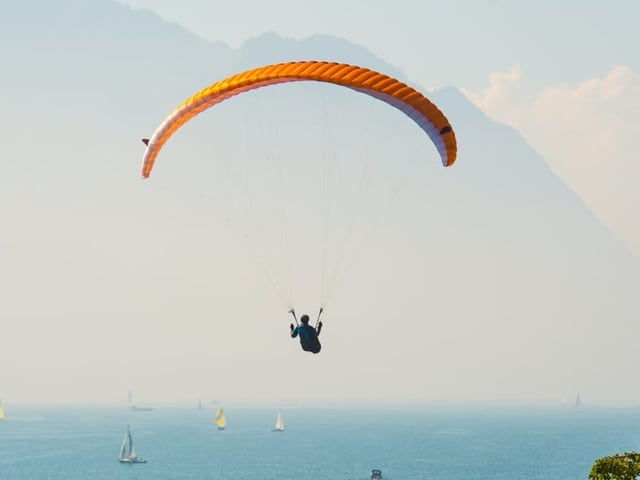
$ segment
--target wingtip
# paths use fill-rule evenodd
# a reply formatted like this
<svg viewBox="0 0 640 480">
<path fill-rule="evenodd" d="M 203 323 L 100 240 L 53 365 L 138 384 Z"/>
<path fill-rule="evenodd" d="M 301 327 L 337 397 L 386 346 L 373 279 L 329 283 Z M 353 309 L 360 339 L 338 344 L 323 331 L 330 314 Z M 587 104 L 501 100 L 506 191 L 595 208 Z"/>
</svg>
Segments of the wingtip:
<svg viewBox="0 0 640 480">
<path fill-rule="evenodd" d="M 149 143 L 149 139 L 147 138 L 143 138 L 142 141 L 147 147 Z"/>
</svg>

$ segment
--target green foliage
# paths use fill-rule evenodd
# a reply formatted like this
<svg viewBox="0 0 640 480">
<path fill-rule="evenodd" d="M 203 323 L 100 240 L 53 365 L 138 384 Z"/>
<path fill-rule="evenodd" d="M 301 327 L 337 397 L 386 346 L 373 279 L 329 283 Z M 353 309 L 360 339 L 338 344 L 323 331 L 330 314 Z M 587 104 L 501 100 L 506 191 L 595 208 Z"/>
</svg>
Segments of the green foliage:
<svg viewBox="0 0 640 480">
<path fill-rule="evenodd" d="M 589 475 L 589 480 L 636 480 L 640 474 L 640 453 L 634 452 L 625 453 L 601 458 L 595 461 Z"/>
</svg>

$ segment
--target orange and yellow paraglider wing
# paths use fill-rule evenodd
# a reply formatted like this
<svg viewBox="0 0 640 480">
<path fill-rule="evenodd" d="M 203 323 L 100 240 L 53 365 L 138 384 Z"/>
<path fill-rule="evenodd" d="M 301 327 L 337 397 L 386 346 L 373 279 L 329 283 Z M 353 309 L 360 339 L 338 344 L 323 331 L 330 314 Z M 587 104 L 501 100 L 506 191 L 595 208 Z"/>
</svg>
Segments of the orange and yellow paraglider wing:
<svg viewBox="0 0 640 480">
<path fill-rule="evenodd" d="M 169 138 L 185 123 L 203 111 L 233 96 L 258 88 L 281 83 L 297 81 L 316 81 L 340 85 L 366 94 L 392 105 L 410 117 L 431 139 L 440 153 L 443 165 L 449 166 L 454 163 L 457 153 L 457 146 L 455 134 L 444 114 L 424 95 L 396 79 L 366 68 L 344 64 L 328 62 L 307 61 L 284 63 L 266 66 L 236 74 L 210 85 L 186 100 L 173 111 L 156 130 L 151 138 L 144 140 L 147 146 L 143 159 L 142 177 L 147 178 L 150 174 L 159 151 Z"/>
</svg>

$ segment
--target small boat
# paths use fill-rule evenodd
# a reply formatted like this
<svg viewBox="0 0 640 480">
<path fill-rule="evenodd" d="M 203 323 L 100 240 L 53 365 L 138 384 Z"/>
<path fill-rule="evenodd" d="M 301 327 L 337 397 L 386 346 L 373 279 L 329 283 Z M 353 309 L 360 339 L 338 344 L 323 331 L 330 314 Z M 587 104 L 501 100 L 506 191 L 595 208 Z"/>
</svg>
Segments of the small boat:
<svg viewBox="0 0 640 480">
<path fill-rule="evenodd" d="M 146 463 L 146 461 L 137 455 L 130 431 L 129 425 L 127 425 L 127 431 L 124 438 L 120 451 L 119 459 L 118 459 L 120 463 L 134 464 L 135 463 Z"/>
<path fill-rule="evenodd" d="M 280 411 L 279 411 L 277 416 L 275 425 L 273 429 L 274 432 L 280 432 L 284 431 L 284 424 L 282 416 Z"/>
<path fill-rule="evenodd" d="M 0 402 L 0 420 L 3 420 L 5 416 L 4 413 L 4 411 L 1 400 Z"/>
<path fill-rule="evenodd" d="M 130 408 L 133 411 L 142 412 L 142 411 L 146 412 L 148 411 L 152 411 L 155 409 L 152 407 L 142 407 L 134 405 L 131 405 Z"/>
<path fill-rule="evenodd" d="M 145 407 L 139 406 L 134 403 L 132 390 L 130 389 L 128 392 L 128 402 L 130 410 L 138 412 L 142 412 L 153 411 L 154 409 L 155 408 L 149 407 Z"/>
<path fill-rule="evenodd" d="M 217 426 L 218 430 L 224 430 L 226 427 L 226 419 L 224 413 L 223 407 L 219 407 L 217 411 L 213 423 Z"/>
<path fill-rule="evenodd" d="M 582 404 L 580 393 L 577 394 L 574 404 L 574 407 L 580 407 Z"/>
<path fill-rule="evenodd" d="M 383 478 L 381 470 L 377 469 L 373 469 L 371 473 L 370 479 L 373 480 L 382 480 Z"/>
</svg>

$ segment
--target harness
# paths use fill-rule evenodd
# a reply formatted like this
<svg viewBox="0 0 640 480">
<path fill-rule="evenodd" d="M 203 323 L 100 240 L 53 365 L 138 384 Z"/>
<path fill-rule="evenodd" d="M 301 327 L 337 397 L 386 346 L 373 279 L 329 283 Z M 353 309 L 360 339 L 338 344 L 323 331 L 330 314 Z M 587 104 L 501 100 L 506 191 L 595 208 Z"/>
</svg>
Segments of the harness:
<svg viewBox="0 0 640 480">
<path fill-rule="evenodd" d="M 320 319 L 321 316 L 324 310 L 322 306 L 319 310 L 318 316 L 315 323 L 314 329 L 317 331 L 318 326 Z M 296 327 L 299 327 L 300 325 L 297 318 L 294 307 L 292 309 L 288 311 L 293 315 L 295 321 Z"/>
</svg>

